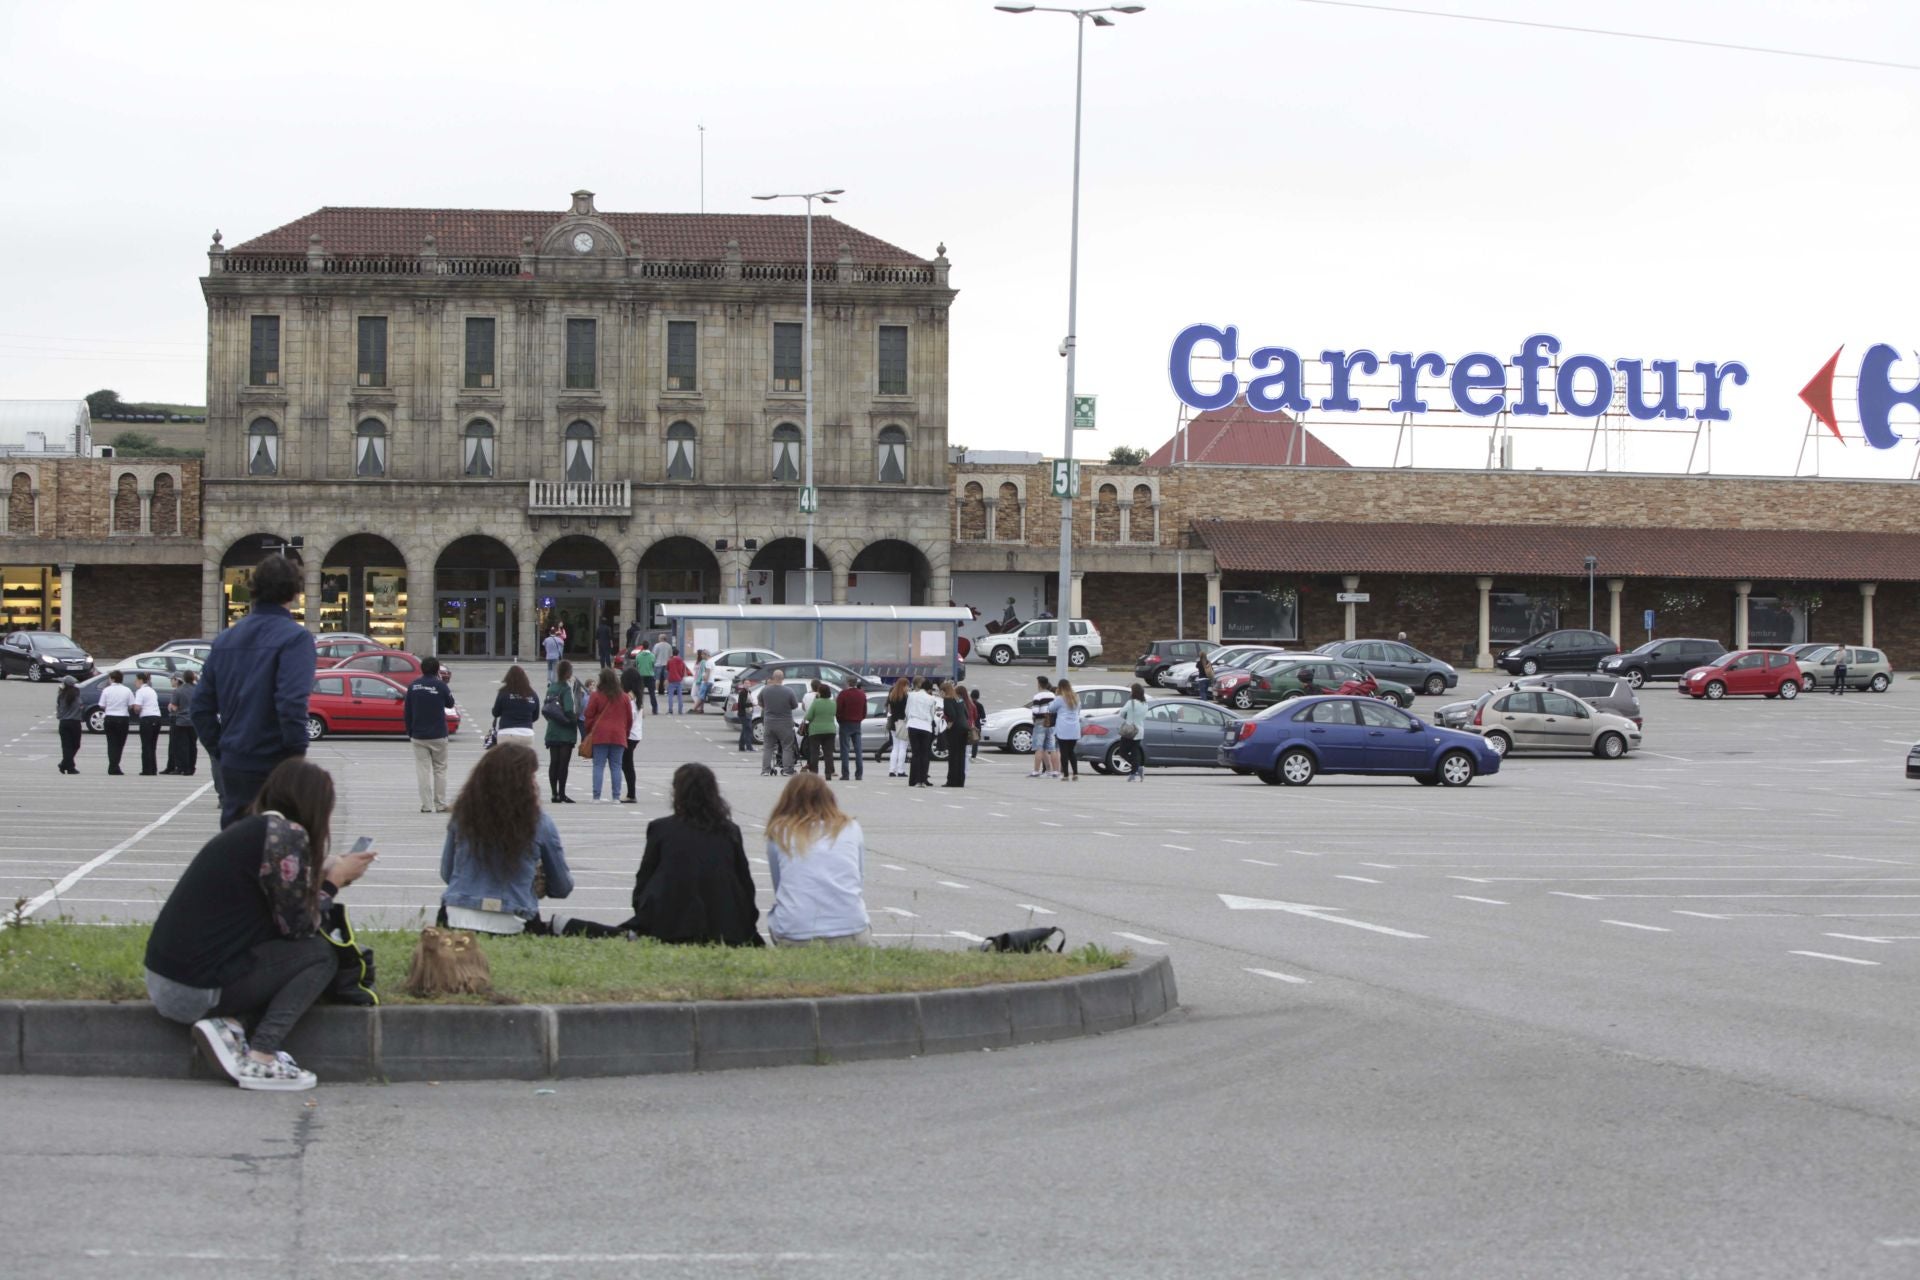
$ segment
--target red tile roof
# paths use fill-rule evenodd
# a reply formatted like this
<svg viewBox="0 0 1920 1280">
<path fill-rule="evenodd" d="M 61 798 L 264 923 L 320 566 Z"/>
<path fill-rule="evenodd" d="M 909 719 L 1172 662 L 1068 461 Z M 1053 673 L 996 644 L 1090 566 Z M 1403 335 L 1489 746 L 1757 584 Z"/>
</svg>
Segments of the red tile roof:
<svg viewBox="0 0 1920 1280">
<path fill-rule="evenodd" d="M 1304 466 L 1344 467 L 1351 464 L 1285 413 L 1266 414 L 1254 412 L 1242 398 L 1223 409 L 1204 411 L 1189 421 L 1184 448 L 1178 434 L 1149 455 L 1145 465 L 1156 468 L 1172 465 L 1174 461 L 1223 465 L 1262 466 L 1301 465 L 1300 436 L 1305 436 Z"/>
<path fill-rule="evenodd" d="M 1196 532 L 1224 570 L 1334 574 L 1396 573 L 1584 577 L 1584 557 L 1596 555 L 1600 577 L 1666 577 L 1725 580 L 1920 581 L 1920 534 L 1823 531 L 1648 528 L 1549 525 L 1387 524 L 1328 522 L 1204 520 L 1195 523 Z"/>
<path fill-rule="evenodd" d="M 323 249 L 335 255 L 411 255 L 419 253 L 425 235 L 432 233 L 442 256 L 517 257 L 524 235 L 533 235 L 536 245 L 555 224 L 574 216 L 566 211 L 478 210 L 420 208 L 326 207 L 231 248 L 230 253 L 306 253 L 310 235 L 319 233 Z M 646 213 L 600 212 L 594 215 L 613 227 L 632 251 L 647 259 L 677 261 L 716 261 L 724 258 L 729 240 L 738 240 L 743 259 L 752 262 L 803 262 L 805 223 L 803 215 Z M 848 244 L 854 263 L 865 265 L 923 265 L 928 261 L 830 217 L 815 216 L 814 247 L 816 262 L 837 261 L 840 244 Z"/>
</svg>

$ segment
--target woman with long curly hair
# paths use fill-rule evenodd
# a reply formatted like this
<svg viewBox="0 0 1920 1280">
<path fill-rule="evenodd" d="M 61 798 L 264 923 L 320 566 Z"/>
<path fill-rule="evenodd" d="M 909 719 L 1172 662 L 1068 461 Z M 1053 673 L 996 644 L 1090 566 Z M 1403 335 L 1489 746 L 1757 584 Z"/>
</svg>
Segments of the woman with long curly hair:
<svg viewBox="0 0 1920 1280">
<path fill-rule="evenodd" d="M 508 738 L 480 757 L 455 799 L 441 854 L 440 873 L 447 887 L 442 896 L 442 909 L 447 925 L 495 935 L 539 931 L 540 882 L 546 898 L 565 898 L 572 892 L 573 883 L 559 833 L 540 805 L 539 758 L 530 746 Z"/>
<path fill-rule="evenodd" d="M 840 809 L 831 789 L 819 775 L 802 773 L 789 780 L 766 824 L 767 858 L 776 900 L 767 918 L 774 945 L 827 944 L 864 944 L 870 942 L 869 919 L 863 900 L 864 841 L 861 826 Z"/>
<path fill-rule="evenodd" d="M 672 779 L 672 814 L 649 822 L 644 853 L 633 895 L 634 916 L 624 927 L 664 942 L 761 946 L 755 888 L 744 850 L 743 838 L 710 768 L 690 762 L 677 768 Z"/>
</svg>

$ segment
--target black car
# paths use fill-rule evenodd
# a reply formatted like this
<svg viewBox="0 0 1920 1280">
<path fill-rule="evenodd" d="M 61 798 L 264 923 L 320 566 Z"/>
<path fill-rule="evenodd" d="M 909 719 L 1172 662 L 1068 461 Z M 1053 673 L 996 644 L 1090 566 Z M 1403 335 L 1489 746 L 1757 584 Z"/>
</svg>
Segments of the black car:
<svg viewBox="0 0 1920 1280">
<path fill-rule="evenodd" d="M 1649 641 L 1626 653 L 1600 658 L 1597 669 L 1602 673 L 1625 678 L 1637 689 L 1650 680 L 1679 679 L 1690 669 L 1708 664 L 1726 652 L 1726 647 L 1716 640 L 1691 638 L 1665 638 Z"/>
<path fill-rule="evenodd" d="M 1459 675 L 1451 664 L 1430 656 L 1404 643 L 1390 640 L 1333 641 L 1320 647 L 1314 652 L 1360 665 L 1378 679 L 1401 683 L 1431 695 L 1439 695 L 1458 685 Z"/>
<path fill-rule="evenodd" d="M 85 714 L 82 722 L 84 730 L 91 733 L 104 733 L 104 716 L 99 706 L 102 693 L 109 682 L 109 673 L 103 672 L 78 684 L 77 692 Z M 166 672 L 154 671 L 146 673 L 151 676 L 152 686 L 165 712 L 166 703 L 175 686 L 175 678 Z M 130 690 L 138 686 L 131 672 L 126 672 L 124 682 Z"/>
<path fill-rule="evenodd" d="M 93 674 L 95 667 L 92 658 L 68 637 L 58 632 L 21 631 L 8 634 L 0 644 L 0 680 L 17 673 L 33 681 L 55 680 L 70 674 L 77 679 Z"/>
<path fill-rule="evenodd" d="M 1170 668 L 1180 663 L 1195 661 L 1204 654 L 1210 654 L 1220 647 L 1216 644 L 1203 640 L 1174 639 L 1152 641 L 1147 652 L 1137 660 L 1134 673 L 1136 679 L 1156 687 L 1168 687 L 1163 678 Z"/>
<path fill-rule="evenodd" d="M 1497 656 L 1495 665 L 1511 674 L 1532 675 L 1544 671 L 1595 671 L 1603 658 L 1617 654 L 1619 650 L 1614 641 L 1602 632 L 1584 629 L 1561 629 L 1538 634 Z"/>
</svg>

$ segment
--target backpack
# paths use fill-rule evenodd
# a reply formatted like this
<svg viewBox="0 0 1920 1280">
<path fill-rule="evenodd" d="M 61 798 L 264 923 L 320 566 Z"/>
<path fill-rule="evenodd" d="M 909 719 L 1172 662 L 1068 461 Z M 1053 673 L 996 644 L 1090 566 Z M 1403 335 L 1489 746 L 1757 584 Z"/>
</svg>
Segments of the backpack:
<svg viewBox="0 0 1920 1280">
<path fill-rule="evenodd" d="M 360 1006 L 378 1006 L 379 1000 L 373 989 L 375 981 L 375 958 L 372 949 L 358 945 L 344 906 L 336 902 L 331 905 L 323 921 L 322 935 L 332 947 L 338 965 L 333 979 L 322 995 L 331 1002 Z"/>
<path fill-rule="evenodd" d="M 566 726 L 572 724 L 572 719 L 566 713 L 564 701 L 560 692 L 556 690 L 550 690 L 546 695 L 542 705 L 542 715 L 548 721 L 559 726 Z"/>
</svg>

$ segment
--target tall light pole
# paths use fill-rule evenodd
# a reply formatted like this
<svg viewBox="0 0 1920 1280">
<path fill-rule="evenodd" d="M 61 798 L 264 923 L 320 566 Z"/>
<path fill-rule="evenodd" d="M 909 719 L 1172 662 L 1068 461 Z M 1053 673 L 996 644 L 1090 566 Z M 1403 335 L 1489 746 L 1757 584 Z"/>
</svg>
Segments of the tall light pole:
<svg viewBox="0 0 1920 1280">
<path fill-rule="evenodd" d="M 1593 630 L 1595 623 L 1595 594 L 1594 583 L 1598 560 L 1596 556 L 1589 554 L 1583 559 L 1589 581 L 1589 630 Z"/>
<path fill-rule="evenodd" d="M 804 603 L 809 606 L 815 604 L 814 558 L 815 509 L 818 501 L 813 472 L 813 349 L 811 341 L 813 264 L 813 242 L 811 226 L 814 200 L 819 200 L 823 205 L 836 203 L 835 197 L 845 194 L 842 188 L 808 193 L 777 193 L 753 196 L 755 200 L 767 201 L 784 198 L 797 198 L 805 201 L 806 212 L 805 219 L 805 310 L 803 318 L 804 469 L 803 492 L 807 496 L 804 578 Z"/>
<path fill-rule="evenodd" d="M 1059 350 L 1066 360 L 1065 428 L 1064 460 L 1066 493 L 1061 502 L 1060 553 L 1056 617 L 1056 681 L 1068 677 L 1071 633 L 1072 534 L 1075 364 L 1076 358 L 1078 230 L 1079 224 L 1082 97 L 1085 25 L 1089 17 L 1097 27 L 1114 26 L 1107 13 L 1138 14 L 1145 5 L 1128 4 L 1086 9 L 1000 3 L 995 9 L 1014 14 L 1041 12 L 1068 14 L 1076 19 L 1076 59 L 1068 317 L 1066 336 Z"/>
</svg>

